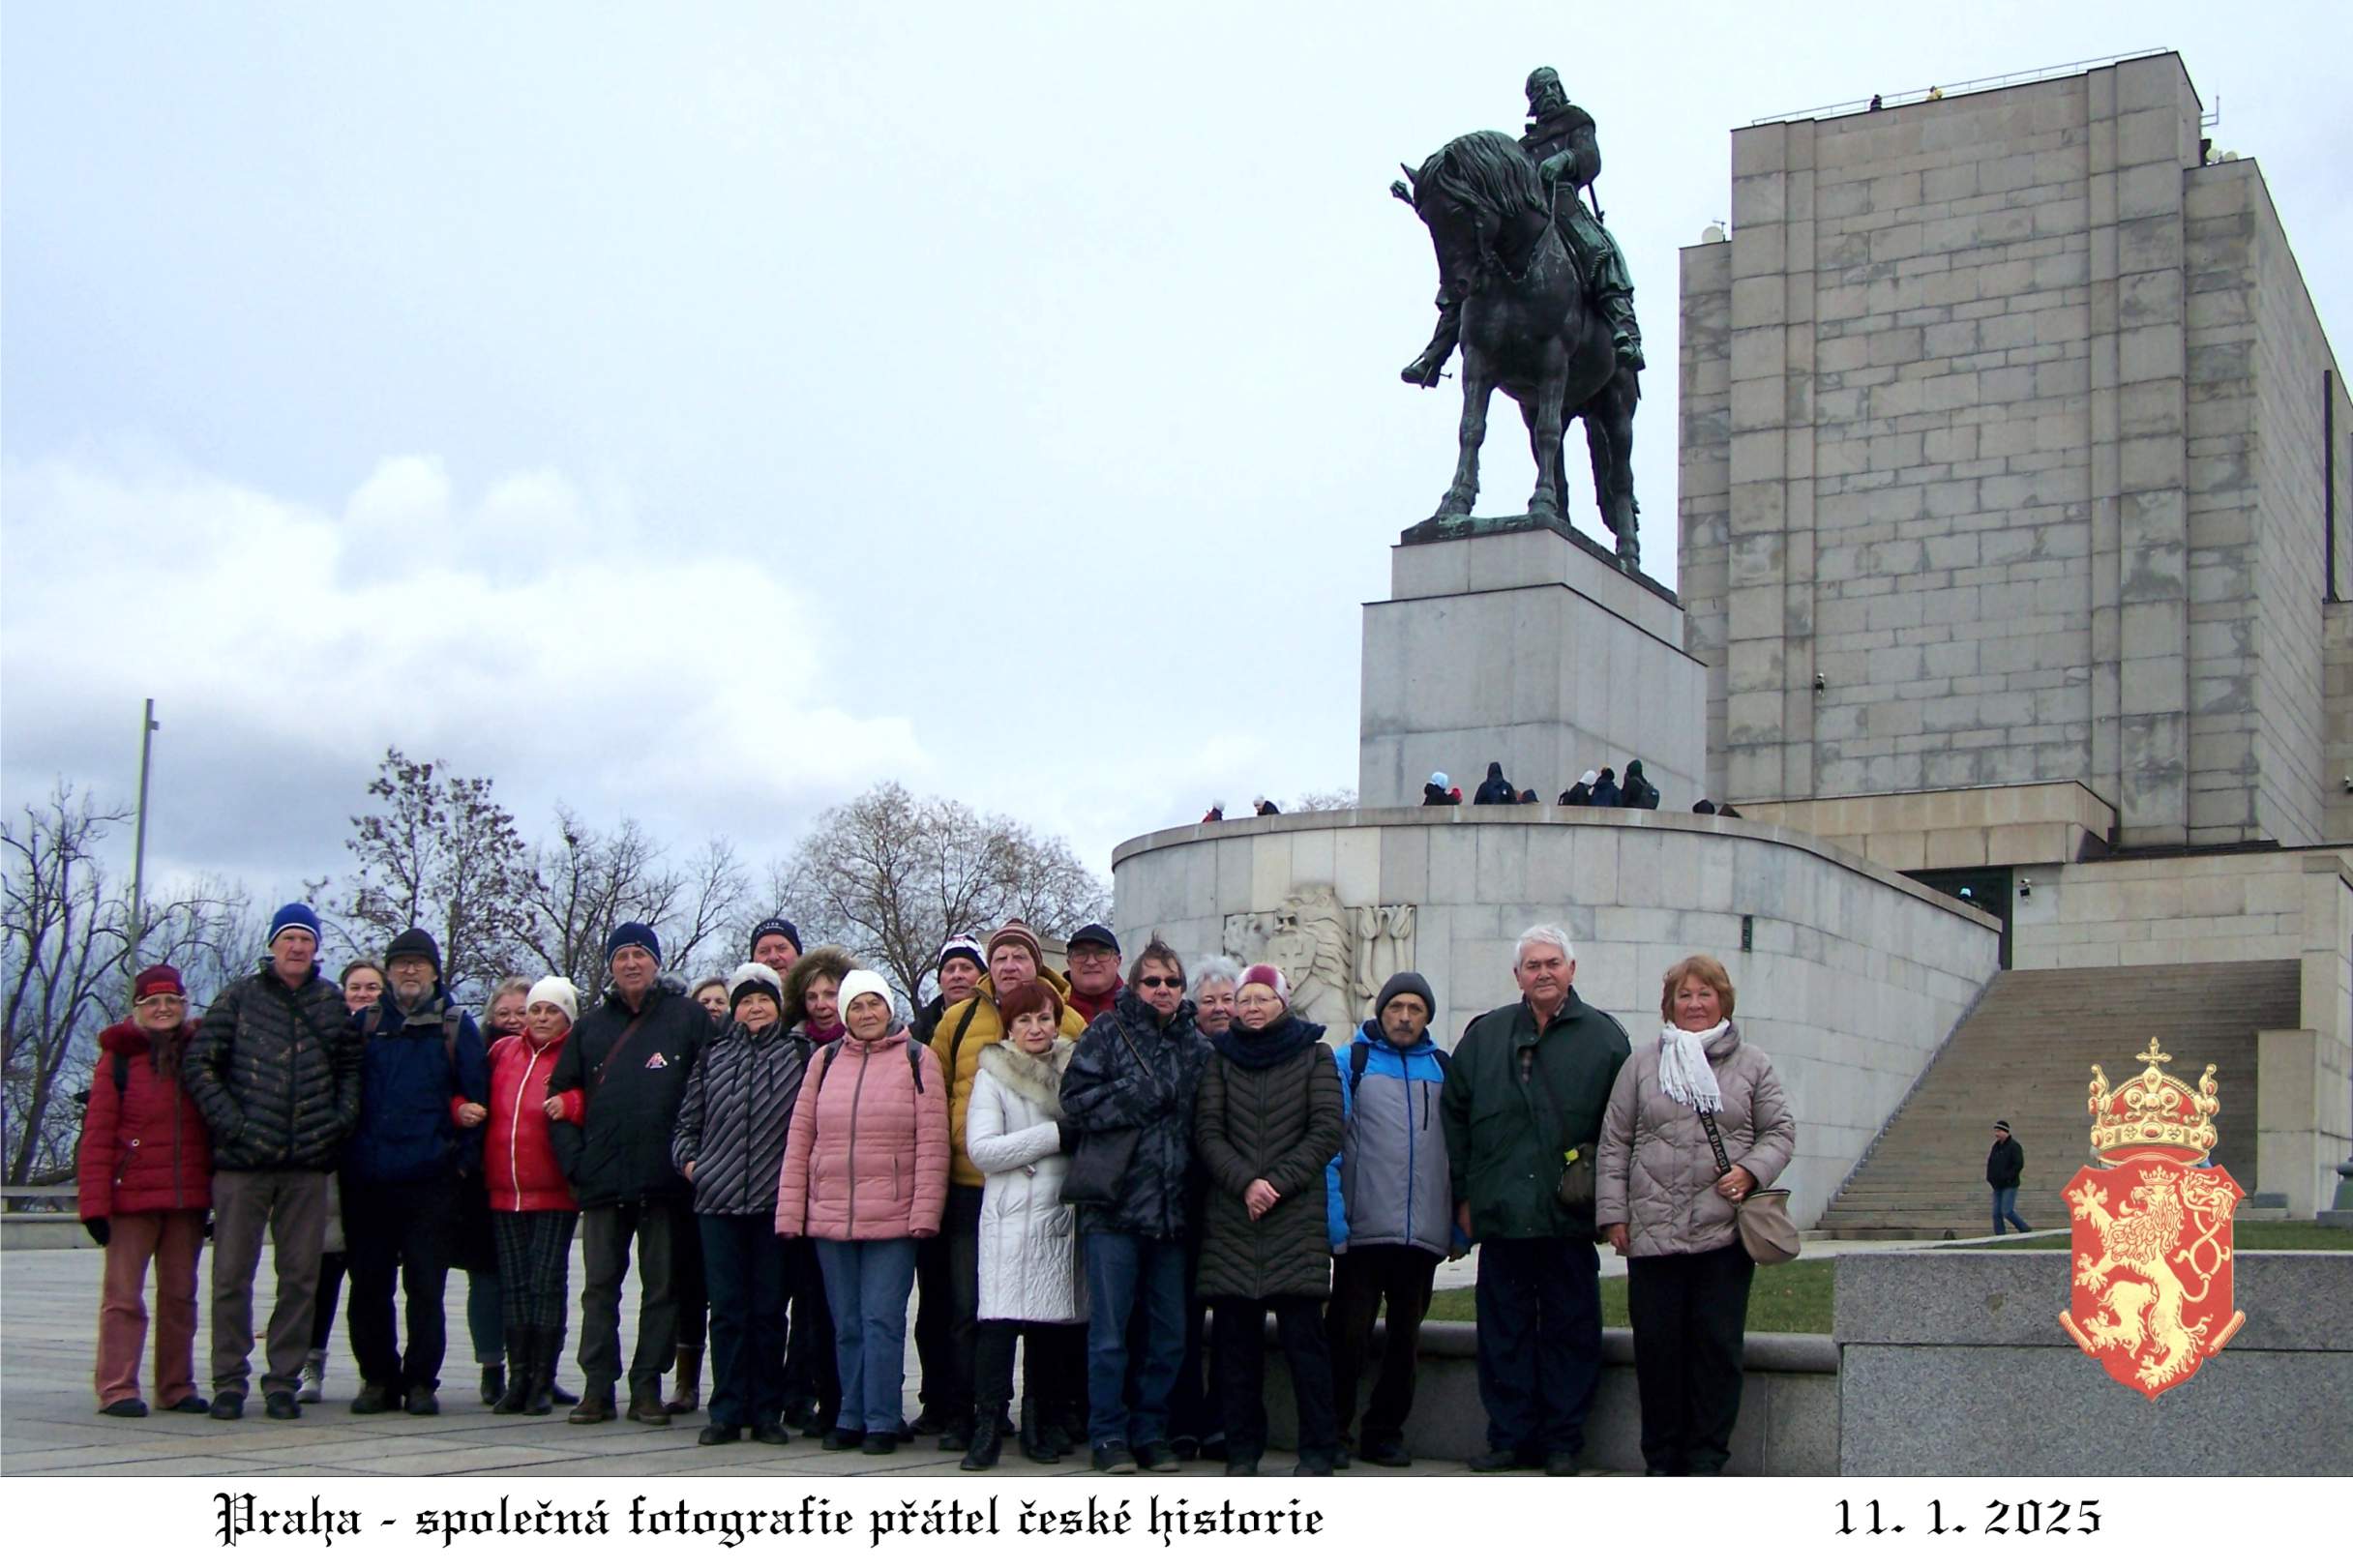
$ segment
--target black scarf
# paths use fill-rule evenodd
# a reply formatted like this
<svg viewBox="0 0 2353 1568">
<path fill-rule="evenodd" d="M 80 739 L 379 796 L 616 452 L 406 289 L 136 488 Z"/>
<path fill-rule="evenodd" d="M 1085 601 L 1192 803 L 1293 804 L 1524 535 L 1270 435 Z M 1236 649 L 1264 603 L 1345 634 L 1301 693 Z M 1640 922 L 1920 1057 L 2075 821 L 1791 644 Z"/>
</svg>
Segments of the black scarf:
<svg viewBox="0 0 2353 1568">
<path fill-rule="evenodd" d="M 1277 1066 L 1320 1041 L 1325 1031 L 1324 1025 L 1303 1021 L 1288 1011 L 1265 1031 L 1252 1031 L 1237 1021 L 1227 1034 L 1212 1042 L 1217 1051 L 1237 1066 L 1249 1070 L 1264 1070 Z"/>
</svg>

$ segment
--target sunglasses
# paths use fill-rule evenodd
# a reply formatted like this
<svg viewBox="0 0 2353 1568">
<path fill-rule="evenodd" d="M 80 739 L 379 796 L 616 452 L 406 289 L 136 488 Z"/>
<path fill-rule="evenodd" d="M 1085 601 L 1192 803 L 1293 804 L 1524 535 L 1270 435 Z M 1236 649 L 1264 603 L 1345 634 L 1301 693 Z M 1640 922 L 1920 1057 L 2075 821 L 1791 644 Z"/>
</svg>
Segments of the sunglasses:
<svg viewBox="0 0 2353 1568">
<path fill-rule="evenodd" d="M 1165 977 L 1145 977 L 1138 982 L 1140 988 L 1162 989 L 1182 989 L 1182 983 L 1180 979 Z"/>
</svg>

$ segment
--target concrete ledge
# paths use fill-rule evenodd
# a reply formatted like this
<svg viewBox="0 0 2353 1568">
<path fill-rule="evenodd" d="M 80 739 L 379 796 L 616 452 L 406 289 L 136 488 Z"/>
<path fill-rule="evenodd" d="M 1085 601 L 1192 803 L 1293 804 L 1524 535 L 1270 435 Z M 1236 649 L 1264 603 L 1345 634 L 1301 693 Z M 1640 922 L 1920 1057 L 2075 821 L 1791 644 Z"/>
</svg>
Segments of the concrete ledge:
<svg viewBox="0 0 2353 1568">
<path fill-rule="evenodd" d="M 1830 1475 L 1837 1473 L 1839 1416 L 1836 1347 L 1826 1336 L 1758 1334 L 1745 1341 L 1742 1402 L 1734 1435 L 1730 1472 L 1746 1475 Z M 1406 1445 L 1417 1458 L 1467 1460 L 1486 1451 L 1486 1415 L 1477 1391 L 1475 1323 L 1431 1322 L 1422 1329 L 1415 1407 L 1407 1425 Z M 1588 1467 L 1639 1473 L 1643 1468 L 1631 1330 L 1604 1330 L 1601 1379 L 1588 1421 L 1585 1453 Z M 1288 1449 L 1296 1441 L 1289 1371 L 1270 1341 L 1266 1392 L 1271 1444 Z M 1370 1376 L 1358 1398 L 1359 1412 L 1370 1391 Z"/>
<path fill-rule="evenodd" d="M 1851 1475 L 1956 1475 L 2070 1476 L 2146 1473 L 2151 1454 L 2195 1454 L 2200 1473 L 2235 1475 L 2338 1475 L 2353 1472 L 2353 1254 L 2239 1252 L 2235 1257 L 2234 1302 L 2248 1321 L 2223 1353 L 2156 1400 L 2117 1383 L 2068 1338 L 2057 1319 L 2070 1301 L 2070 1253 L 1939 1251 L 1845 1255 L 1838 1259 L 1834 1341 L 1840 1352 L 1840 1473 Z"/>
<path fill-rule="evenodd" d="M 1189 843 L 1245 839 L 1263 835 L 1346 828 L 1546 825 L 1579 828 L 1612 828 L 1706 835 L 1723 839 L 1746 839 L 1790 846 L 1865 876 L 1885 886 L 1997 932 L 2002 922 L 1981 910 L 1805 832 L 1759 821 L 1676 811 L 1540 805 L 1481 807 L 1467 804 L 1453 807 L 1393 807 L 1240 817 L 1163 829 L 1122 842 L 1112 852 L 1115 874 L 1121 862 L 1151 851 Z"/>
</svg>

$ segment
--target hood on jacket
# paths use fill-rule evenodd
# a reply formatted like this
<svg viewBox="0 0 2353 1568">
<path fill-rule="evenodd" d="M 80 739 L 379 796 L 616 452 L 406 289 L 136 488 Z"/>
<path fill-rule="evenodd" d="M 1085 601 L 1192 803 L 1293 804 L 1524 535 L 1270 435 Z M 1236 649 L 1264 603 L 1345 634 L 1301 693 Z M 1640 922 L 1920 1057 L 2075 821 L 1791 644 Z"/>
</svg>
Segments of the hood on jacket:
<svg viewBox="0 0 2353 1568">
<path fill-rule="evenodd" d="M 672 976 L 659 975 L 643 995 L 648 1003 L 654 998 L 665 993 L 684 997 L 687 993 L 684 983 Z M 604 1004 L 622 1011 L 629 1010 L 617 986 L 609 985 L 600 994 Z"/>
<path fill-rule="evenodd" d="M 106 1026 L 99 1035 L 98 1046 L 102 1051 L 109 1050 L 127 1054 L 145 1054 L 158 1043 L 148 1029 L 134 1021 L 123 1021 Z M 184 1049 L 195 1032 L 195 1023 L 185 1019 L 178 1027 L 176 1045 Z"/>
<path fill-rule="evenodd" d="M 1140 1027 L 1162 1034 L 1179 1031 L 1182 1025 L 1192 1022 L 1197 1015 L 1196 1005 L 1189 997 L 1181 1000 L 1176 1012 L 1165 1019 L 1139 993 L 1123 988 L 1114 1000 L 1113 1009 L 1117 1015 Z"/>
<path fill-rule="evenodd" d="M 837 987 L 857 966 L 854 957 L 844 948 L 834 945 L 823 945 L 808 951 L 789 970 L 783 980 L 783 1002 L 780 1011 L 780 1027 L 788 1033 L 806 1024 L 807 1019 L 805 1001 L 808 986 L 819 976 L 832 978 Z"/>
<path fill-rule="evenodd" d="M 1251 1031 L 1237 1020 L 1229 1032 L 1214 1043 L 1214 1049 L 1222 1055 L 1244 1069 L 1261 1070 L 1276 1066 L 1319 1042 L 1325 1032 L 1324 1024 L 1311 1022 L 1289 1011 L 1266 1031 Z"/>
<path fill-rule="evenodd" d="M 1377 1020 L 1362 1021 L 1350 1042 L 1351 1046 L 1389 1050 L 1401 1055 L 1419 1054 L 1435 1051 L 1438 1048 L 1433 1037 L 1425 1026 L 1417 1043 L 1404 1048 L 1399 1048 L 1388 1042 Z"/>
<path fill-rule="evenodd" d="M 1057 1037 L 1050 1050 L 1033 1055 L 1007 1042 L 993 1042 L 982 1050 L 978 1062 L 979 1070 L 988 1073 L 1015 1094 L 1042 1108 L 1051 1117 L 1060 1117 L 1059 1086 L 1077 1042 L 1067 1037 Z"/>
</svg>

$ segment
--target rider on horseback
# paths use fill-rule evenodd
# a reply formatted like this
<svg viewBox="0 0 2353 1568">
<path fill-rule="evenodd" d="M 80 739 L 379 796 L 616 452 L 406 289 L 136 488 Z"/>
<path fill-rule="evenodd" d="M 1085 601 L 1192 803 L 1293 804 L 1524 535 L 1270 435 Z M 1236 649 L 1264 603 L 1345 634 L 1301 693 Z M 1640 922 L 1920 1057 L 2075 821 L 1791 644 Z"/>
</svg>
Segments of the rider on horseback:
<svg viewBox="0 0 2353 1568">
<path fill-rule="evenodd" d="M 1587 292 L 1610 325 L 1613 344 L 1621 367 L 1639 371 L 1644 366 L 1639 329 L 1632 306 L 1632 282 L 1619 246 L 1579 193 L 1595 180 L 1601 167 L 1593 119 L 1568 100 L 1553 68 L 1541 67 L 1529 76 L 1526 88 L 1531 119 L 1520 144 L 1536 163 L 1561 235 L 1575 263 Z M 1462 301 L 1444 288 L 1436 301 L 1441 319 L 1429 346 L 1399 374 L 1410 383 L 1433 388 L 1459 340 Z"/>
</svg>

